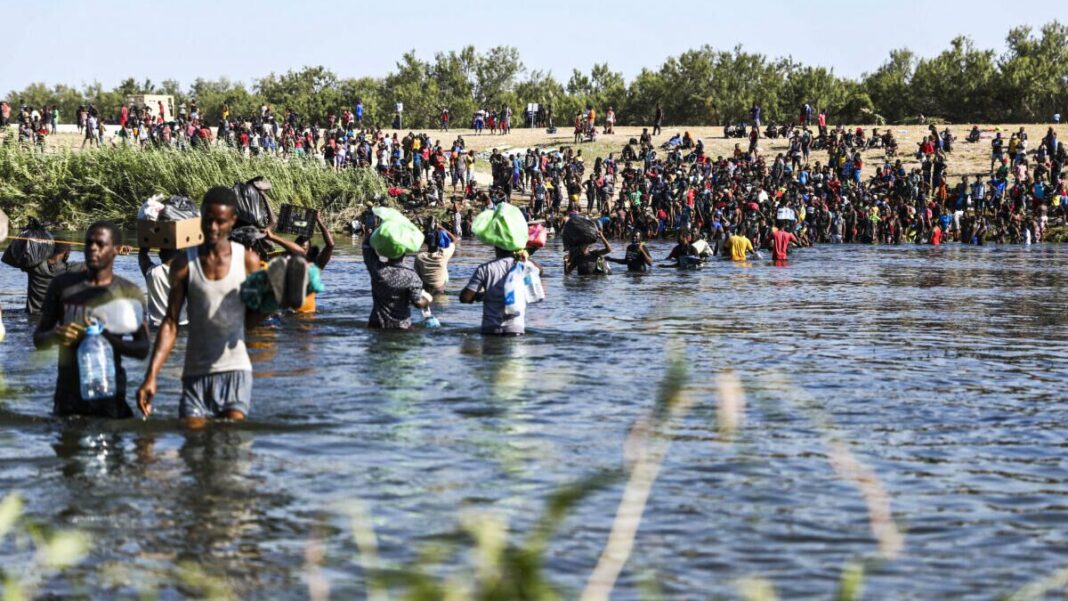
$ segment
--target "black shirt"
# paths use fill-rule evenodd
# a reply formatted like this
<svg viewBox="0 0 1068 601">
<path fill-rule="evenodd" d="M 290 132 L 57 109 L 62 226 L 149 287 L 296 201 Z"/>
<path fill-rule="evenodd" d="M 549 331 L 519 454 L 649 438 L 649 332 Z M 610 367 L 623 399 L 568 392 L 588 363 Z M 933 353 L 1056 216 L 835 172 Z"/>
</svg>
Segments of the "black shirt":
<svg viewBox="0 0 1068 601">
<path fill-rule="evenodd" d="M 648 268 L 645 258 L 645 254 L 641 251 L 642 247 L 641 243 L 632 243 L 627 247 L 624 259 L 627 265 L 628 271 L 633 272 L 645 272 Z"/>
<path fill-rule="evenodd" d="M 83 271 L 85 267 L 83 263 L 73 263 L 63 262 L 49 263 L 47 260 L 25 270 L 28 278 L 26 306 L 27 314 L 36 315 L 40 313 L 51 281 L 57 276 L 69 271 L 74 272 Z"/>
<path fill-rule="evenodd" d="M 39 322 L 49 328 L 70 323 L 84 323 L 91 310 L 115 299 L 131 299 L 142 303 L 143 314 L 147 313 L 144 295 L 134 283 L 115 275 L 108 286 L 92 286 L 87 281 L 87 271 L 61 273 L 51 281 L 46 293 Z M 117 395 L 112 399 L 101 399 L 90 403 L 82 400 L 77 359 L 77 346 L 69 348 L 60 345 L 58 355 L 58 369 L 53 411 L 58 415 L 88 415 L 118 418 L 132 417 L 132 412 L 126 402 L 126 374 L 122 367 L 120 354 L 113 349 L 113 354 L 116 371 Z"/>
</svg>

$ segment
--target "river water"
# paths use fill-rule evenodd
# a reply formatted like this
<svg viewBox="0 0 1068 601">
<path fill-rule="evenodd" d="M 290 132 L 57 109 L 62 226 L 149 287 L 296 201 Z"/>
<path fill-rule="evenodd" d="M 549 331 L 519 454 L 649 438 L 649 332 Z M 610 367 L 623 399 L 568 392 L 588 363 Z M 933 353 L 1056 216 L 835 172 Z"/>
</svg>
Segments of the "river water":
<svg viewBox="0 0 1068 601">
<path fill-rule="evenodd" d="M 76 569 L 42 578 L 40 592 L 108 599 L 158 588 L 166 599 L 185 595 L 173 565 L 190 559 L 245 598 L 306 598 L 309 550 L 324 554 L 320 572 L 336 599 L 364 595 L 350 517 L 355 500 L 367 508 L 384 563 L 403 567 L 429 546 L 447 544 L 463 518 L 492 515 L 505 519 L 517 539 L 527 532 L 551 491 L 601 470 L 622 468 L 627 432 L 649 409 L 673 356 L 687 365 L 692 408 L 679 422 L 614 598 L 635 599 L 652 582 L 669 598 L 736 597 L 739 578 L 768 578 L 784 599 L 831 598 L 843 564 L 867 560 L 866 599 L 990 599 L 1068 565 L 1068 465 L 1065 458 L 1068 411 L 1068 247 L 893 247 L 827 246 L 797 251 L 789 266 L 712 264 L 697 272 L 658 269 L 649 274 L 563 279 L 556 242 L 537 255 L 547 268 L 548 301 L 530 309 L 527 338 L 488 341 L 477 334 L 481 307 L 460 305 L 454 298 L 474 267 L 490 255 L 484 246 L 466 243 L 451 263 L 450 297 L 437 310 L 443 329 L 392 334 L 366 330 L 371 295 L 357 247 L 344 239 L 313 318 L 287 318 L 250 336 L 256 375 L 253 413 L 248 423 L 187 434 L 175 420 L 182 341 L 170 359 L 152 420 L 120 423 L 60 421 L 49 417 L 55 352 L 31 353 L 30 327 L 22 312 L 24 276 L 8 267 L 0 268 L 0 290 L 8 336 L 0 346 L 0 491 L 21 491 L 30 517 L 49 526 L 81 529 L 93 536 L 92 552 Z M 560 525 L 546 557 L 549 574 L 567 597 L 577 596 L 603 549 L 623 487 L 621 480 L 584 498 Z M 858 486 L 838 476 L 826 457 L 830 439 L 844 441 L 889 494 L 894 520 L 905 536 L 901 556 L 881 560 Z M 716 433 L 715 377 L 730 368 L 739 375 L 747 397 L 747 421 L 731 442 Z M 29 556 L 9 539 L 0 544 L 0 563 L 10 567 Z M 135 257 L 124 257 L 117 271 L 140 284 Z M 131 388 L 139 383 L 143 365 L 130 361 Z M 670 246 L 656 243 L 653 256 L 664 257 Z"/>
</svg>

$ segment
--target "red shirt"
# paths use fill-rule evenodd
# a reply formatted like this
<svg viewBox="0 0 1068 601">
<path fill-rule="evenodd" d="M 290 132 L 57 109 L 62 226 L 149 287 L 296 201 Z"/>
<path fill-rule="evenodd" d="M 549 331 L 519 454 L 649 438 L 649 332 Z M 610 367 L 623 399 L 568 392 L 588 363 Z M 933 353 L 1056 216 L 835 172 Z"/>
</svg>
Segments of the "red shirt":
<svg viewBox="0 0 1068 601">
<path fill-rule="evenodd" d="M 942 237 L 942 232 L 940 227 L 936 227 L 932 234 L 931 240 L 931 244 L 936 246 L 939 245 Z"/>
<path fill-rule="evenodd" d="M 797 242 L 796 236 L 789 232 L 781 230 L 777 230 L 772 232 L 773 247 L 772 252 L 772 256 L 773 260 L 785 260 L 787 256 L 789 244 L 792 242 Z"/>
</svg>

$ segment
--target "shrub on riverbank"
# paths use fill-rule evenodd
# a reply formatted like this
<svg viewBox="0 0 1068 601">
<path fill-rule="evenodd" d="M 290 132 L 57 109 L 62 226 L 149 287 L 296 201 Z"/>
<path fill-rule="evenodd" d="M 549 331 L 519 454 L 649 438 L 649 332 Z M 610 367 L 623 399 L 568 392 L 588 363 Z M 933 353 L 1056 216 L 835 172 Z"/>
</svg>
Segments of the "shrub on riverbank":
<svg viewBox="0 0 1068 601">
<path fill-rule="evenodd" d="M 385 191 L 384 181 L 369 169 L 346 169 L 339 172 L 326 168 L 317 160 L 303 158 L 247 157 L 230 149 L 222 148 L 198 151 L 148 150 L 122 146 L 56 154 L 35 153 L 11 144 L 2 144 L 0 148 L 0 207 L 20 226 L 31 216 L 66 229 L 79 229 L 98 219 L 110 219 L 130 225 L 143 201 L 153 194 L 180 194 L 198 200 L 210 186 L 232 184 L 262 175 L 272 182 L 273 190 L 269 193 L 273 201 L 328 209 L 336 226 L 355 216 L 360 204 Z"/>
</svg>

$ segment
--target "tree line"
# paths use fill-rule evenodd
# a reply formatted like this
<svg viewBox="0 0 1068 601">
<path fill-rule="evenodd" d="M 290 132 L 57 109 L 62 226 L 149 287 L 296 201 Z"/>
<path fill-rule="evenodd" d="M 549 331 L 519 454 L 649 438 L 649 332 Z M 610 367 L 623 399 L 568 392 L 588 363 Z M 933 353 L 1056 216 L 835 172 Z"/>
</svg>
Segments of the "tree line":
<svg viewBox="0 0 1068 601">
<path fill-rule="evenodd" d="M 170 94 L 179 104 L 194 99 L 211 124 L 218 123 L 224 103 L 234 115 L 253 115 L 266 103 L 280 113 L 290 107 L 307 122 L 324 122 L 327 115 L 363 101 L 368 124 L 386 127 L 393 121 L 396 103 L 403 103 L 404 127 L 421 128 L 436 126 L 442 108 L 449 108 L 454 125 L 466 126 L 475 110 L 512 106 L 516 127 L 528 102 L 551 108 L 555 123 L 567 126 L 588 104 L 603 114 L 608 105 L 615 108 L 618 124 L 650 124 L 658 102 L 664 108 L 665 124 L 717 125 L 747 120 L 753 104 L 762 106 L 764 123 L 795 120 L 805 102 L 825 111 L 834 124 L 910 123 L 920 115 L 956 123 L 1048 122 L 1054 113 L 1068 112 L 1068 27 L 1054 20 L 1036 32 L 1025 26 L 1008 31 L 1004 53 L 978 48 L 970 38 L 961 35 L 936 57 L 920 57 L 908 49 L 893 50 L 883 65 L 855 79 L 836 75 L 832 69 L 745 51 L 740 45 L 726 52 L 706 45 L 667 59 L 656 69 L 645 68 L 629 82 L 606 63 L 596 64 L 588 73 L 575 69 L 564 83 L 551 73 L 525 67 L 516 48 L 502 45 L 481 53 L 470 45 L 458 51 L 440 52 L 428 61 L 406 52 L 386 77 L 345 78 L 320 65 L 257 78 L 251 86 L 224 78 L 213 80 L 199 78 L 185 89 L 174 79 L 157 83 L 128 78 L 110 91 L 96 82 L 81 89 L 62 84 L 49 87 L 38 82 L 6 95 L 11 106 L 59 106 L 62 122 L 72 122 L 77 106 L 92 103 L 108 118 L 114 115 L 127 96 L 138 94 Z"/>
</svg>

